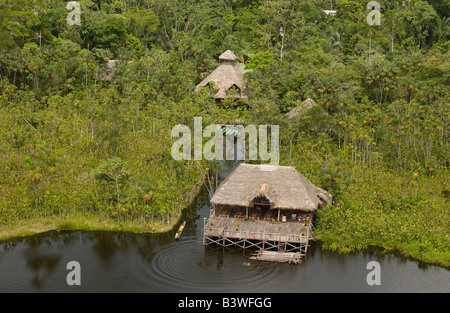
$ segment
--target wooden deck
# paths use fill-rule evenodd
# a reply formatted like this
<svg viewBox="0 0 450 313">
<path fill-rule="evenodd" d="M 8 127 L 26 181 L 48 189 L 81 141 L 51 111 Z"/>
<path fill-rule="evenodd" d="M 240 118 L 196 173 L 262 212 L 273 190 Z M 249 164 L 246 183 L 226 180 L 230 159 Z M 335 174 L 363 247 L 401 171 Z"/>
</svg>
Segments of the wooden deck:
<svg viewBox="0 0 450 313">
<path fill-rule="evenodd" d="M 229 246 L 237 246 L 245 249 L 250 248 L 255 248 L 260 250 L 255 259 L 267 261 L 279 261 L 293 263 L 301 263 L 300 259 L 306 255 L 308 244 L 312 230 L 312 218 L 302 221 L 292 221 L 280 222 L 269 219 L 247 219 L 241 218 L 241 214 L 235 214 L 232 218 L 226 214 L 222 214 L 214 215 L 214 211 L 211 211 L 211 216 L 204 224 L 204 236 L 203 241 L 204 245 L 215 244 L 226 247 Z M 279 254 L 272 254 L 274 250 Z"/>
<path fill-rule="evenodd" d="M 204 230 L 204 236 L 213 237 L 222 237 L 240 239 L 246 238 L 247 239 L 265 241 L 275 241 L 297 243 L 308 243 L 310 231 L 310 228 L 308 224 L 297 222 L 277 222 L 262 220 L 245 220 L 241 218 L 229 218 L 217 216 L 210 218 L 206 224 Z"/>
</svg>

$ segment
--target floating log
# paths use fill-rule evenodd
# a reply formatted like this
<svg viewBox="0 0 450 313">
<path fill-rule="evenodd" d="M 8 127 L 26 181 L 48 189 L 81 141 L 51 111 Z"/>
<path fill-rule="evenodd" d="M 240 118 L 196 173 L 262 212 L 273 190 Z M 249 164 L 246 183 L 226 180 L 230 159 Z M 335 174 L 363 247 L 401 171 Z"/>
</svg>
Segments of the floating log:
<svg viewBox="0 0 450 313">
<path fill-rule="evenodd" d="M 175 235 L 175 240 L 179 240 L 185 227 L 186 223 L 186 222 L 185 220 L 179 228 Z"/>
</svg>

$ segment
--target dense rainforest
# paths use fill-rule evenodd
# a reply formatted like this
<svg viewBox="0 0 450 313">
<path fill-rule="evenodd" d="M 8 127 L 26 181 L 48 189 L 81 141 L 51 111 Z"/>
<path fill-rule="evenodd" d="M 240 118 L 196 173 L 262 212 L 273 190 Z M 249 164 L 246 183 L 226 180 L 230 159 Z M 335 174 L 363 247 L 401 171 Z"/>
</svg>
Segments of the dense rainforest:
<svg viewBox="0 0 450 313">
<path fill-rule="evenodd" d="M 448 1 L 428 0 L 380 0 L 380 25 L 368 22 L 368 0 L 82 0 L 75 3 L 61 0 L 0 0 L 0 239 L 50 229 L 114 229 L 152 232 L 170 228 L 176 223 L 183 209 L 218 165 L 204 161 L 175 161 L 171 156 L 171 129 L 179 124 L 192 126 L 194 117 L 203 117 L 203 125 L 233 123 L 239 119 L 247 125 L 280 125 L 281 165 L 293 165 L 310 180 L 334 195 L 334 202 L 318 213 L 314 235 L 323 241 L 325 248 L 347 252 L 374 244 L 424 261 L 450 267 L 449 157 L 450 5 Z M 226 100 L 218 106 L 208 91 L 194 92 L 195 86 L 219 65 L 218 56 L 228 48 L 235 53 L 254 96 L 239 102 Z M 311 97 L 317 105 L 289 120 L 285 114 Z"/>
</svg>

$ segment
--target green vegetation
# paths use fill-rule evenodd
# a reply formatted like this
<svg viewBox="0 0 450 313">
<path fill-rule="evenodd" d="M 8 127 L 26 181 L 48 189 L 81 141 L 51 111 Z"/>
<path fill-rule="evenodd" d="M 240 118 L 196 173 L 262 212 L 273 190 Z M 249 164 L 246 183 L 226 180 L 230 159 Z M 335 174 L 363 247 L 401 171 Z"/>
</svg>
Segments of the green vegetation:
<svg viewBox="0 0 450 313">
<path fill-rule="evenodd" d="M 204 125 L 244 120 L 248 124 L 280 124 L 282 165 L 293 165 L 314 183 L 330 191 L 335 197 L 335 202 L 317 215 L 316 235 L 328 248 L 344 252 L 372 245 L 398 250 L 417 259 L 446 266 L 450 265 L 448 158 L 450 52 L 449 3 L 444 1 L 381 1 L 381 26 L 366 24 L 368 1 L 272 0 L 81 0 L 81 26 L 68 26 L 66 2 L 59 0 L 0 0 L 0 156 L 0 237 L 4 238 L 42 229 L 126 229 L 160 231 L 176 222 L 182 210 L 194 196 L 211 164 L 191 161 L 177 162 L 171 158 L 171 129 L 180 123 L 192 127 L 194 116 L 202 116 Z M 217 57 L 228 48 L 236 53 L 255 96 L 238 108 L 218 107 L 205 91 L 197 94 L 193 91 L 204 75 L 218 66 Z M 284 114 L 310 97 L 319 105 L 289 121 Z M 338 11 L 337 16 L 325 15 L 331 6 Z M 109 60 L 116 60 L 113 71 L 106 66 Z"/>
</svg>

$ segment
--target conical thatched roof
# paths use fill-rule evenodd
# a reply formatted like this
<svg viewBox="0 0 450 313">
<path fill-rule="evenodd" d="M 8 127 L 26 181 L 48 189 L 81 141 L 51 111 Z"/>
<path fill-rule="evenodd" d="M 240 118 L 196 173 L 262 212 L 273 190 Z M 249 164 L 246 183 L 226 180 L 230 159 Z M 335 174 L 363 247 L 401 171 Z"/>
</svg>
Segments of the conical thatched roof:
<svg viewBox="0 0 450 313">
<path fill-rule="evenodd" d="M 217 68 L 198 85 L 196 86 L 195 91 L 198 92 L 200 88 L 205 87 L 212 82 L 218 90 L 214 96 L 217 99 L 223 99 L 229 96 L 227 92 L 230 88 L 234 86 L 238 88 L 238 93 L 231 96 L 238 98 L 246 98 L 248 95 L 248 90 L 246 86 L 244 76 L 237 66 L 234 60 L 238 58 L 229 50 L 222 54 L 219 58 L 224 60 Z"/>
<path fill-rule="evenodd" d="M 231 50 L 227 50 L 219 56 L 219 60 L 223 60 L 234 61 L 238 59 L 238 58 Z"/>
<path fill-rule="evenodd" d="M 304 101 L 303 101 L 302 105 L 299 106 L 293 109 L 289 112 L 285 115 L 287 115 L 289 119 L 291 119 L 300 115 L 304 112 L 310 109 L 315 106 L 317 106 L 317 104 L 313 99 L 309 98 Z"/>
<path fill-rule="evenodd" d="M 319 209 L 319 201 L 327 203 L 332 201 L 332 196 L 327 192 L 314 185 L 293 167 L 279 166 L 272 171 L 263 171 L 267 165 L 252 165 L 243 163 L 230 174 L 219 186 L 211 200 L 212 204 L 217 204 L 235 206 L 251 207 L 255 198 L 263 196 L 269 200 L 272 209 L 283 209 L 300 210 L 308 212 L 313 212 Z"/>
</svg>

